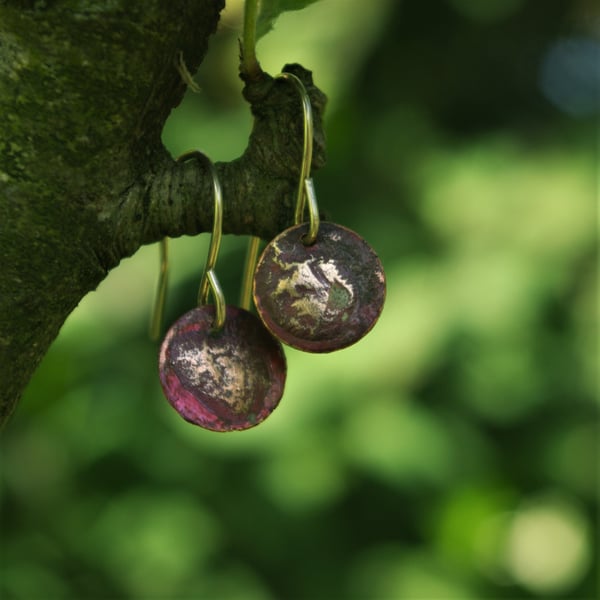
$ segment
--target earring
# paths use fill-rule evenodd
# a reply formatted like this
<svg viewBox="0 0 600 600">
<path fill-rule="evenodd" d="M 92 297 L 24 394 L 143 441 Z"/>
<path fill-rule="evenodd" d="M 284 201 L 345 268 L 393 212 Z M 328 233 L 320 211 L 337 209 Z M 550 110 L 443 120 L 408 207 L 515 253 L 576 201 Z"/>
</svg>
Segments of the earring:
<svg viewBox="0 0 600 600">
<path fill-rule="evenodd" d="M 214 270 L 219 250 L 222 233 L 222 194 L 216 171 L 211 162 L 200 152 L 191 152 L 179 157 L 180 161 L 195 158 L 207 160 L 213 181 L 214 203 L 214 222 L 208 254 L 198 293 L 198 306 L 185 314 L 170 327 L 161 345 L 159 355 L 159 375 L 164 394 L 169 402 L 185 420 L 207 429 L 219 432 L 248 429 L 263 421 L 277 406 L 283 393 L 286 373 L 286 362 L 282 346 L 264 327 L 259 319 L 245 309 L 226 305 L 223 293 Z M 166 243 L 162 242 L 161 274 L 153 319 L 153 332 L 160 327 L 160 317 L 165 298 L 167 265 Z M 210 294 L 214 304 L 208 304 Z"/>
<path fill-rule="evenodd" d="M 312 111 L 309 97 L 300 79 L 291 73 L 284 72 L 276 77 L 292 83 L 299 92 L 302 100 L 304 119 L 304 141 L 294 225 L 275 237 L 264 249 L 255 271 L 253 295 L 258 314 L 267 328 L 281 341 L 298 349 L 311 352 L 328 352 L 344 348 L 356 342 L 370 331 L 381 313 L 385 297 L 385 276 L 379 258 L 366 241 L 349 229 L 333 223 L 320 222 L 315 192 L 310 173 L 312 158 Z M 309 222 L 303 223 L 306 202 L 308 204 Z"/>
</svg>

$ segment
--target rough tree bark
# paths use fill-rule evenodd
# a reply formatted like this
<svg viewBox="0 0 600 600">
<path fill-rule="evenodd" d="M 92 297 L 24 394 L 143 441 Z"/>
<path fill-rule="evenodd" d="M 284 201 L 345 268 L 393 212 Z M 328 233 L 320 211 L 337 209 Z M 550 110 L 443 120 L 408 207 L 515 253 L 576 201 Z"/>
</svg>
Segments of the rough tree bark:
<svg viewBox="0 0 600 600">
<path fill-rule="evenodd" d="M 200 161 L 176 163 L 162 145 L 160 135 L 168 114 L 181 100 L 186 88 L 177 67 L 180 55 L 191 72 L 195 72 L 207 50 L 209 37 L 215 31 L 224 0 L 149 0 L 145 2 L 89 0 L 0 0 L 0 355 L 0 424 L 6 421 L 31 376 L 65 320 L 85 294 L 94 289 L 113 267 L 140 247 L 164 237 L 198 233 L 211 230 L 212 204 L 211 180 Z M 268 239 L 291 223 L 301 152 L 302 129 L 301 106 L 294 88 L 263 73 L 245 83 L 244 94 L 256 119 L 246 152 L 236 161 L 216 164 L 225 198 L 224 233 L 254 234 Z M 313 169 L 325 162 L 321 119 L 326 97 L 313 85 L 310 73 L 295 65 L 289 68 L 305 81 L 315 109 L 315 149 Z"/>
</svg>

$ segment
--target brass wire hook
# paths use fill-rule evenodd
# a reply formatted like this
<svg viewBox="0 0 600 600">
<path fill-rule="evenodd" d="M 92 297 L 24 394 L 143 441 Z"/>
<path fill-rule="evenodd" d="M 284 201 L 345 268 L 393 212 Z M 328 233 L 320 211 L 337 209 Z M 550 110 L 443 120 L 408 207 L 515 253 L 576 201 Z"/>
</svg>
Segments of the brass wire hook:
<svg viewBox="0 0 600 600">
<path fill-rule="evenodd" d="M 303 238 L 304 245 L 311 245 L 316 239 L 319 227 L 319 215 L 315 192 L 310 172 L 312 162 L 313 140 L 313 119 L 311 102 L 305 87 L 301 80 L 295 74 L 284 72 L 276 76 L 275 79 L 284 79 L 291 82 L 296 88 L 300 94 L 303 108 L 303 151 L 295 214 L 295 224 L 297 225 L 303 222 L 306 199 L 308 199 L 309 217 L 309 231 Z"/>
<path fill-rule="evenodd" d="M 313 119 L 311 102 L 302 81 L 292 73 L 282 72 L 274 79 L 284 79 L 291 82 L 300 94 L 303 108 L 303 152 L 295 212 L 295 225 L 302 224 L 307 198 L 309 211 L 309 232 L 303 236 L 303 243 L 308 246 L 315 242 L 318 232 L 320 221 L 318 207 L 314 187 L 310 173 L 310 169 L 312 162 L 313 140 Z M 240 306 L 246 310 L 250 309 L 252 294 L 252 284 L 255 267 L 257 261 L 260 239 L 254 236 L 249 239 L 247 248 L 240 297 Z"/>
<path fill-rule="evenodd" d="M 214 209 L 213 226 L 208 254 L 198 292 L 198 305 L 208 304 L 208 293 L 212 292 L 215 309 L 215 317 L 213 325 L 213 330 L 221 330 L 225 321 L 226 307 L 224 295 L 214 271 L 220 247 L 222 236 L 222 228 L 223 210 L 222 191 L 216 170 L 212 162 L 202 153 L 198 151 L 189 151 L 179 156 L 176 162 L 182 162 L 194 158 L 200 158 L 208 164 L 213 183 Z M 156 298 L 153 309 L 150 328 L 150 336 L 151 340 L 157 340 L 160 334 L 165 304 L 168 279 L 168 238 L 163 238 L 160 243 L 160 267 Z"/>
<path fill-rule="evenodd" d="M 250 310 L 252 295 L 252 289 L 255 266 L 257 261 L 260 241 L 259 237 L 253 236 L 249 238 L 247 247 L 241 287 L 240 300 L 240 307 L 246 310 Z"/>
<path fill-rule="evenodd" d="M 157 290 L 151 316 L 149 331 L 149 336 L 152 341 L 157 341 L 160 335 L 161 328 L 166 300 L 166 295 L 168 284 L 168 238 L 164 237 L 159 243 L 159 259 L 160 263 Z"/>
<path fill-rule="evenodd" d="M 220 330 L 223 326 L 225 319 L 226 307 L 224 295 L 217 278 L 214 269 L 220 248 L 222 236 L 223 204 L 221 187 L 214 164 L 203 154 L 197 151 L 193 151 L 180 156 L 178 160 L 185 160 L 194 157 L 198 157 L 204 159 L 208 165 L 213 182 L 214 210 L 213 225 L 208 254 L 198 292 L 198 305 L 208 304 L 209 291 L 212 293 L 215 309 L 215 319 L 213 325 L 213 330 Z"/>
</svg>

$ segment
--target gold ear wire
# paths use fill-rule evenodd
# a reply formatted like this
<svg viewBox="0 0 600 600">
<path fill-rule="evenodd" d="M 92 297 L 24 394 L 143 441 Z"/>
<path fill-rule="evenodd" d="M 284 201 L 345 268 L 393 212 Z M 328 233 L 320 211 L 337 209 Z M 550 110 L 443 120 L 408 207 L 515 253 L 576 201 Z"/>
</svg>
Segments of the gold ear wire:
<svg viewBox="0 0 600 600">
<path fill-rule="evenodd" d="M 244 267 L 240 297 L 240 307 L 246 310 L 250 310 L 252 294 L 252 288 L 255 266 L 257 261 L 260 241 L 260 237 L 252 236 L 248 242 Z"/>
<path fill-rule="evenodd" d="M 302 81 L 292 73 L 284 72 L 274 78 L 279 79 L 284 79 L 291 82 L 300 94 L 303 108 L 303 151 L 295 214 L 295 224 L 297 225 L 303 222 L 306 199 L 308 199 L 309 217 L 309 230 L 303 239 L 304 245 L 310 245 L 315 242 L 318 232 L 320 222 L 317 202 L 313 184 L 310 175 L 310 170 L 312 162 L 313 138 L 313 119 L 310 99 Z"/>
<path fill-rule="evenodd" d="M 207 162 L 213 182 L 214 208 L 213 226 L 207 259 L 205 265 L 198 293 L 198 305 L 208 304 L 208 299 L 209 291 L 212 291 L 213 300 L 215 305 L 215 319 L 213 325 L 213 330 L 218 330 L 222 328 L 225 320 L 226 306 L 223 292 L 214 271 L 221 243 L 222 235 L 223 204 L 222 197 L 222 191 L 216 170 L 213 164 L 206 156 L 199 152 L 188 153 L 187 157 L 192 156 L 200 156 Z"/>
<path fill-rule="evenodd" d="M 222 191 L 216 170 L 212 162 L 202 153 L 198 151 L 189 151 L 179 156 L 176 162 L 183 162 L 192 158 L 199 158 L 205 161 L 208 165 L 213 182 L 214 208 L 213 226 L 208 254 L 198 292 L 198 304 L 207 304 L 209 292 L 212 292 L 215 309 L 215 318 L 212 329 L 218 330 L 222 328 L 225 320 L 226 306 L 223 292 L 214 271 L 222 237 L 222 228 L 223 210 Z M 155 341 L 159 339 L 165 306 L 168 281 L 168 238 L 164 238 L 159 243 L 160 257 L 160 265 L 158 285 L 150 323 L 149 334 L 151 339 Z"/>
<path fill-rule="evenodd" d="M 157 289 L 150 322 L 149 332 L 149 336 L 152 341 L 157 341 L 159 337 L 162 324 L 168 284 L 168 238 L 163 238 L 159 243 L 159 259 L 160 263 Z"/>
<path fill-rule="evenodd" d="M 303 152 L 295 212 L 295 225 L 302 223 L 307 199 L 309 212 L 309 231 L 303 238 L 304 245 L 310 245 L 315 242 L 318 232 L 320 221 L 318 207 L 314 187 L 310 173 L 310 169 L 312 161 L 313 139 L 313 119 L 310 99 L 302 82 L 297 76 L 287 72 L 283 72 L 276 76 L 275 79 L 283 79 L 291 82 L 300 94 L 303 108 Z M 247 248 L 240 297 L 240 306 L 246 310 L 250 309 L 252 294 L 252 282 L 259 249 L 259 238 L 254 236 L 249 239 Z"/>
</svg>

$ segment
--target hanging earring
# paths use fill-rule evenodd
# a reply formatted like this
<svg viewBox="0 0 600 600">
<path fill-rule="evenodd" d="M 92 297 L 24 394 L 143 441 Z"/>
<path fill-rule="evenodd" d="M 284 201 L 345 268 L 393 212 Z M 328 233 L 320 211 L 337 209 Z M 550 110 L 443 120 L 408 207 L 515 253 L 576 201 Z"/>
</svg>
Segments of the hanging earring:
<svg viewBox="0 0 600 600">
<path fill-rule="evenodd" d="M 344 348 L 356 342 L 370 331 L 381 313 L 385 297 L 385 277 L 380 260 L 371 247 L 353 231 L 336 224 L 320 221 L 316 198 L 310 172 L 312 157 L 312 111 L 309 97 L 300 79 L 291 73 L 284 72 L 276 77 L 291 82 L 299 92 L 302 100 L 304 119 L 304 135 L 303 154 L 295 215 L 295 225 L 282 232 L 265 247 L 255 271 L 253 294 L 258 313 L 267 328 L 281 341 L 298 349 L 311 352 L 328 352 Z M 309 222 L 303 223 L 306 202 L 308 204 Z"/>
<path fill-rule="evenodd" d="M 214 270 L 218 254 L 222 232 L 222 194 L 216 171 L 212 163 L 207 161 L 213 180 L 214 204 L 214 221 L 208 255 L 198 293 L 198 306 L 185 314 L 172 325 L 162 342 L 159 355 L 159 372 L 161 384 L 167 400 L 185 420 L 207 429 L 219 432 L 248 429 L 263 421 L 277 406 L 283 393 L 286 371 L 286 361 L 281 344 L 265 329 L 260 320 L 246 310 L 225 304 L 225 299 Z M 199 152 L 189 152 L 178 160 L 194 158 L 209 160 Z M 164 298 L 164 290 L 159 283 L 159 294 Z M 154 312 L 153 325 L 160 312 Z M 207 304 L 211 294 L 214 304 Z M 164 283 L 166 287 L 166 265 Z"/>
</svg>

